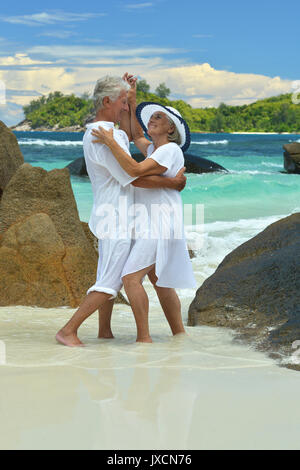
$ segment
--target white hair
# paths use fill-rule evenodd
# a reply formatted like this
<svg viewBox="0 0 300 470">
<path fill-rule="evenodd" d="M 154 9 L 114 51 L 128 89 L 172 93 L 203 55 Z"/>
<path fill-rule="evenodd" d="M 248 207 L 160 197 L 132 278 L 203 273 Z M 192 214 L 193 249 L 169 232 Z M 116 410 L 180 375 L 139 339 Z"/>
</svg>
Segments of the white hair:
<svg viewBox="0 0 300 470">
<path fill-rule="evenodd" d="M 93 96 L 94 108 L 96 114 L 103 106 L 103 98 L 108 97 L 113 101 L 115 101 L 123 90 L 128 91 L 129 86 L 122 78 L 114 76 L 108 76 L 100 78 L 96 83 Z"/>
<path fill-rule="evenodd" d="M 167 115 L 166 116 L 171 126 L 174 126 L 174 130 L 172 133 L 168 133 L 168 138 L 169 142 L 173 142 L 180 146 L 181 144 L 181 137 L 176 125 L 171 118 Z"/>
</svg>

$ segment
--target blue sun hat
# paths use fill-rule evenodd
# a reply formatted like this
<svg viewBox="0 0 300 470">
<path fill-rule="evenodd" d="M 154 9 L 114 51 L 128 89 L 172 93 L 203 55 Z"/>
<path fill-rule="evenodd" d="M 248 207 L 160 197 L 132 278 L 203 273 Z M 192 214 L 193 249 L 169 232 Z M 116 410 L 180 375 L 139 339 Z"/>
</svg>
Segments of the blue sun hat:
<svg viewBox="0 0 300 470">
<path fill-rule="evenodd" d="M 150 119 L 153 114 L 157 112 L 162 112 L 166 114 L 174 123 L 179 133 L 181 140 L 180 147 L 184 153 L 186 152 L 190 145 L 191 141 L 190 131 L 188 126 L 186 122 L 182 117 L 179 111 L 174 108 L 169 106 L 165 106 L 154 102 L 143 102 L 138 105 L 136 110 L 136 114 L 137 118 L 141 125 L 145 133 L 147 133 L 148 125 Z"/>
</svg>

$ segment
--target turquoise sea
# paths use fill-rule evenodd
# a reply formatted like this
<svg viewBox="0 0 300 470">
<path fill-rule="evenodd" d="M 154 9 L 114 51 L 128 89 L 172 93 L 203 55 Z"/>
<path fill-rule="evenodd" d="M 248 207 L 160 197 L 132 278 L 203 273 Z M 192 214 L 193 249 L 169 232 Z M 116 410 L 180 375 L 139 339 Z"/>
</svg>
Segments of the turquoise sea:
<svg viewBox="0 0 300 470">
<path fill-rule="evenodd" d="M 205 227 L 203 235 L 204 240 L 203 249 L 198 253 L 197 262 L 198 273 L 205 278 L 213 271 L 226 254 L 262 230 L 271 223 L 294 212 L 300 211 L 300 175 L 283 174 L 283 144 L 300 140 L 300 135 L 282 135 L 270 134 L 266 135 L 238 134 L 192 134 L 192 143 L 188 153 L 211 159 L 228 169 L 229 173 L 189 175 L 187 186 L 182 195 L 184 203 L 203 204 Z M 83 155 L 82 141 L 83 133 L 32 132 L 15 132 L 26 162 L 47 169 L 62 168 L 75 159 Z M 92 203 L 92 193 L 89 178 L 72 177 L 72 184 L 78 205 L 81 220 L 88 221 Z M 136 150 L 132 145 L 132 151 Z"/>
</svg>

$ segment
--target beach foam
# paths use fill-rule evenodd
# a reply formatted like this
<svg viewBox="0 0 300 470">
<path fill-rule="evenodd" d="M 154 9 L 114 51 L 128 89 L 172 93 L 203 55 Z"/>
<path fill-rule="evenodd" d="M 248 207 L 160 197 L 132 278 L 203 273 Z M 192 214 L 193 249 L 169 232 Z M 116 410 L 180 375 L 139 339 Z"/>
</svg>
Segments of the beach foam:
<svg viewBox="0 0 300 470">
<path fill-rule="evenodd" d="M 228 140 L 224 140 L 216 141 L 218 140 L 214 140 L 210 141 L 192 141 L 191 144 L 200 145 L 226 145 L 230 142 Z"/>
<path fill-rule="evenodd" d="M 239 246 L 255 236 L 271 224 L 285 217 L 284 215 L 272 216 L 249 219 L 241 219 L 234 221 L 219 221 L 205 224 L 202 226 L 185 226 L 187 242 L 192 241 L 198 238 L 201 248 L 195 252 L 196 257 L 193 261 L 194 269 L 198 277 L 199 287 L 204 282 L 206 278 L 214 273 L 218 266 L 229 253 Z"/>
<path fill-rule="evenodd" d="M 74 146 L 82 146 L 84 142 L 80 141 L 59 141 L 43 139 L 28 139 L 26 138 L 22 139 L 22 138 L 18 140 L 18 141 L 20 145 L 28 145 L 32 146 L 35 145 L 44 147 L 45 146 L 58 146 L 56 147 L 63 146 L 71 147 Z"/>
</svg>

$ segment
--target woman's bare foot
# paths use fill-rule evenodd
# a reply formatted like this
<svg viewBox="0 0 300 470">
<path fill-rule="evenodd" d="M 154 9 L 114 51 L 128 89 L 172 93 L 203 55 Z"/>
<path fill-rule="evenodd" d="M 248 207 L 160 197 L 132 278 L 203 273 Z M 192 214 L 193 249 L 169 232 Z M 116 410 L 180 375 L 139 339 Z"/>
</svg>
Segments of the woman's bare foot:
<svg viewBox="0 0 300 470">
<path fill-rule="evenodd" d="M 72 347 L 83 347 L 84 345 L 79 339 L 76 334 L 68 334 L 62 329 L 57 333 L 56 338 L 57 342 L 65 346 Z"/>
<path fill-rule="evenodd" d="M 149 336 L 142 338 L 137 338 L 136 342 L 141 343 L 153 343 L 153 341 L 151 337 Z"/>
<path fill-rule="evenodd" d="M 111 330 L 106 330 L 104 331 L 100 330 L 98 335 L 98 339 L 114 339 L 114 336 Z"/>
</svg>

